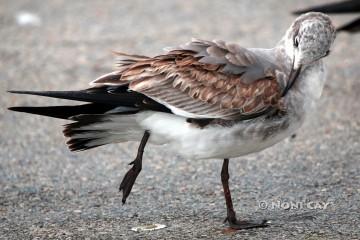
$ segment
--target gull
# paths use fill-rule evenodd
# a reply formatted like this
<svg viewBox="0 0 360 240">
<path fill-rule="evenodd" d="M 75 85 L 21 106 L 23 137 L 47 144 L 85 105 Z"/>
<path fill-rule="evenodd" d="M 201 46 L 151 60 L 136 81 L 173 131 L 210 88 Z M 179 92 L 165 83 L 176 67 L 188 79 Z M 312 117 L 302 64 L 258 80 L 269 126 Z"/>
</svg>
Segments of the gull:
<svg viewBox="0 0 360 240">
<path fill-rule="evenodd" d="M 115 52 L 119 58 L 117 69 L 92 81 L 90 88 L 78 91 L 9 91 L 12 93 L 44 96 L 86 102 L 86 104 L 70 106 L 18 107 L 8 108 L 11 110 L 71 120 L 64 128 L 64 135 L 69 138 L 67 144 L 71 151 L 81 151 L 112 143 L 118 143 L 130 141 L 140 141 L 137 155 L 131 163 L 131 167 L 122 180 L 119 190 L 123 192 L 122 202 L 125 203 L 142 168 L 142 159 L 144 150 L 147 143 L 162 145 L 188 159 L 209 159 L 218 158 L 223 160 L 221 176 L 227 210 L 226 220 L 232 229 L 245 229 L 269 226 L 266 220 L 238 220 L 234 209 L 229 186 L 229 159 L 260 151 L 269 147 L 292 135 L 302 124 L 307 115 L 320 97 L 325 80 L 325 70 L 322 59 L 328 55 L 335 36 L 335 29 L 329 17 L 325 14 L 313 12 L 298 16 L 275 47 L 270 49 L 256 48 L 244 48 L 237 44 L 219 40 L 209 41 L 195 39 L 178 47 L 167 48 L 165 53 L 152 57 Z"/>
</svg>

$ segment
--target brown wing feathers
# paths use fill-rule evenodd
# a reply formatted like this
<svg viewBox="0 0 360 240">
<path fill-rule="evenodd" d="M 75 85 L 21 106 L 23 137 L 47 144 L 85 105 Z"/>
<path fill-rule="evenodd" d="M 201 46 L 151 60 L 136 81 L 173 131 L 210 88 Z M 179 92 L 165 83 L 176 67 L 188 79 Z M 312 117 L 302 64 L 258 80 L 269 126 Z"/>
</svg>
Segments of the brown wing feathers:
<svg viewBox="0 0 360 240">
<path fill-rule="evenodd" d="M 200 117 L 219 118 L 231 118 L 240 114 L 244 115 L 256 113 L 276 104 L 280 98 L 280 89 L 274 73 L 259 63 L 257 56 L 250 51 L 235 44 L 227 44 L 221 40 L 212 42 L 199 40 L 195 40 L 176 49 L 171 49 L 168 53 L 151 58 L 142 56 L 117 53 L 121 58 L 118 71 L 104 76 L 94 81 L 94 85 L 112 85 L 129 83 L 129 89 L 142 93 L 151 98 Z"/>
</svg>

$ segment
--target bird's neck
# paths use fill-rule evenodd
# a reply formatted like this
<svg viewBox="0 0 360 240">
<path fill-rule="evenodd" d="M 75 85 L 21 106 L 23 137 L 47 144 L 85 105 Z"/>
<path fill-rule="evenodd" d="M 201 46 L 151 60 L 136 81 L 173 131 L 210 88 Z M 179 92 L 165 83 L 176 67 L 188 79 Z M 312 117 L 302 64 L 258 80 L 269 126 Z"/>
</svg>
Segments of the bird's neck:
<svg viewBox="0 0 360 240">
<path fill-rule="evenodd" d="M 325 72 L 323 63 L 321 59 L 305 67 L 304 66 L 294 84 L 287 93 L 284 98 L 285 102 L 292 108 L 303 112 L 313 108 L 316 102 L 320 97 L 324 86 L 325 78 Z M 289 75 L 291 71 L 292 67 L 292 62 L 293 56 L 288 52 L 285 44 L 286 40 L 282 39 L 279 43 L 273 50 L 276 57 L 276 62 L 280 64 L 280 68 Z"/>
<path fill-rule="evenodd" d="M 308 66 L 302 70 L 298 78 L 293 86 L 285 97 L 285 101 L 289 104 L 289 106 L 297 111 L 305 113 L 311 111 L 316 105 L 317 101 L 321 96 L 325 81 L 325 72 L 322 60 L 320 60 L 310 66 Z"/>
</svg>

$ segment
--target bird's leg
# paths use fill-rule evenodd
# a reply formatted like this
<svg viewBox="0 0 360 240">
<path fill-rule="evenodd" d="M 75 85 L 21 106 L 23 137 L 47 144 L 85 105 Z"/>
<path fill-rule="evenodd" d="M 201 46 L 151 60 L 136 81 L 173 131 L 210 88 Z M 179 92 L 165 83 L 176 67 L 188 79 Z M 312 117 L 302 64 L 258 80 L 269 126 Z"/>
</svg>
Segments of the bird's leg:
<svg viewBox="0 0 360 240">
<path fill-rule="evenodd" d="M 227 216 L 224 222 L 228 221 L 231 228 L 239 230 L 242 229 L 258 228 L 267 227 L 266 220 L 265 220 L 258 222 L 241 221 L 236 219 L 236 214 L 234 210 L 232 201 L 231 194 L 229 187 L 229 174 L 228 169 L 229 159 L 224 159 L 221 173 L 221 177 L 224 193 L 227 209 Z"/>
<path fill-rule="evenodd" d="M 123 191 L 123 194 L 122 203 L 125 204 L 126 200 L 129 195 L 137 177 L 140 172 L 142 168 L 142 158 L 145 146 L 150 136 L 150 135 L 149 131 L 145 131 L 139 146 L 138 150 L 137 155 L 134 161 L 130 162 L 129 165 L 133 165 L 132 168 L 128 170 L 121 183 L 119 189 L 119 191 Z"/>
</svg>

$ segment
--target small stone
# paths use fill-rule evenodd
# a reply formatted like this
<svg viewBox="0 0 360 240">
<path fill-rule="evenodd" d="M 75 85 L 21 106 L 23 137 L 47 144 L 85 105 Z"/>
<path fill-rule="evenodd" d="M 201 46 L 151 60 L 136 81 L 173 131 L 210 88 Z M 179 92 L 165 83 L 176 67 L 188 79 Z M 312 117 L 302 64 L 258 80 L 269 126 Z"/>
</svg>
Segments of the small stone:
<svg viewBox="0 0 360 240">
<path fill-rule="evenodd" d="M 160 224 L 155 224 L 157 223 L 154 224 L 144 225 L 131 228 L 131 230 L 136 232 L 145 231 L 150 231 L 162 229 L 166 227 L 166 225 Z"/>
</svg>

